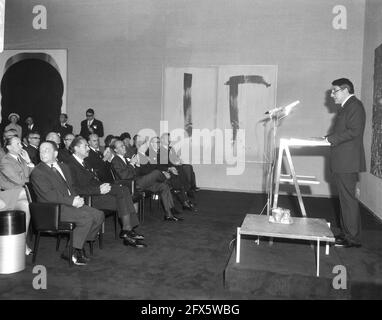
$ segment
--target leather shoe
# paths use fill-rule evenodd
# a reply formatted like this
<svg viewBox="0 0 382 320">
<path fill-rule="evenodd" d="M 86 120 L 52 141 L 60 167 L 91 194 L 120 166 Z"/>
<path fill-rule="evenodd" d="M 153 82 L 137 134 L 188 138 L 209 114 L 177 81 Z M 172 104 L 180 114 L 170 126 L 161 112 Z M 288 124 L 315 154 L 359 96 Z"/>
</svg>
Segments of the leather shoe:
<svg viewBox="0 0 382 320">
<path fill-rule="evenodd" d="M 335 241 L 335 246 L 338 247 L 345 247 L 348 243 L 345 239 L 338 237 L 340 238 L 336 238 Z"/>
<path fill-rule="evenodd" d="M 190 201 L 186 201 L 185 203 L 184 201 L 183 208 L 183 209 L 191 211 L 195 213 L 199 212 L 198 211 L 198 210 L 194 204 Z"/>
<path fill-rule="evenodd" d="M 85 261 L 89 262 L 90 260 L 91 259 L 87 256 L 85 248 L 83 248 L 82 251 L 82 257 Z"/>
<path fill-rule="evenodd" d="M 88 260 L 87 262 L 82 254 L 82 250 L 76 249 L 74 249 L 74 251 L 71 258 L 70 256 L 69 258 L 68 251 L 66 250 L 61 254 L 61 258 L 65 260 L 67 260 L 71 259 L 73 263 L 73 264 L 82 266 L 83 265 L 87 265 Z"/>
<path fill-rule="evenodd" d="M 136 240 L 143 240 L 144 238 L 144 236 L 137 233 L 133 230 L 121 230 L 119 237 L 122 239 L 128 238 L 128 237 L 133 239 Z"/>
<path fill-rule="evenodd" d="M 72 256 L 72 260 L 75 265 L 86 265 L 88 261 L 87 260 L 83 255 L 83 254 L 82 250 L 76 249 L 75 249 L 73 254 Z"/>
<path fill-rule="evenodd" d="M 33 253 L 32 249 L 27 246 L 26 245 L 25 255 L 28 255 L 26 256 L 31 255 L 33 254 Z"/>
<path fill-rule="evenodd" d="M 178 217 L 174 215 L 172 216 L 166 216 L 164 217 L 164 221 L 173 221 L 175 222 L 185 220 L 182 218 Z"/>
<path fill-rule="evenodd" d="M 133 230 L 131 230 L 130 233 L 130 237 L 134 239 L 135 240 L 144 240 L 144 236 L 138 233 Z"/>
<path fill-rule="evenodd" d="M 350 248 L 353 247 L 358 248 L 362 246 L 361 243 L 360 243 L 353 241 L 340 238 L 337 238 L 335 241 L 335 246 L 338 247 Z"/>
<path fill-rule="evenodd" d="M 131 238 L 128 237 L 123 240 L 123 244 L 126 246 L 129 246 L 137 248 L 144 248 L 148 246 L 142 242 L 138 241 L 140 240 L 135 240 Z"/>
<path fill-rule="evenodd" d="M 129 231 L 127 230 L 121 230 L 119 236 L 122 240 L 123 239 L 129 236 Z"/>
</svg>

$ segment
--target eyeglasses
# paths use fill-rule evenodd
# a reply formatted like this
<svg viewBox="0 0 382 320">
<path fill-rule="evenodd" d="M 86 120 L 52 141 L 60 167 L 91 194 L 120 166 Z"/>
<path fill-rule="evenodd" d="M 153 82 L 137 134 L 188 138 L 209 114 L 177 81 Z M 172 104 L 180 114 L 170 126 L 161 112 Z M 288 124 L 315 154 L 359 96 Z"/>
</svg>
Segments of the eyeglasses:
<svg viewBox="0 0 382 320">
<path fill-rule="evenodd" d="M 86 114 L 86 117 L 92 117 L 94 115 L 92 114 Z"/>
<path fill-rule="evenodd" d="M 30 137 L 30 139 L 40 139 L 40 137 Z"/>
<path fill-rule="evenodd" d="M 331 94 L 336 94 L 338 92 L 343 90 L 343 88 L 342 88 L 335 90 L 331 90 Z"/>
</svg>

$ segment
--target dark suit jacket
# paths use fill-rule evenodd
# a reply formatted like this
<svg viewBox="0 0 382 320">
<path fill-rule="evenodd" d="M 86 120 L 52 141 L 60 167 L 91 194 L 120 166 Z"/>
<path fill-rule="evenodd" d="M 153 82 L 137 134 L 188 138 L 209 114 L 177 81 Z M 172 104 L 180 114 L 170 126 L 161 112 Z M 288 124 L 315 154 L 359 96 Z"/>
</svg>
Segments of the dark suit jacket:
<svg viewBox="0 0 382 320">
<path fill-rule="evenodd" d="M 126 149 L 126 156 L 125 154 L 126 158 L 127 158 L 131 159 L 133 155 L 137 154 L 137 148 L 133 146 L 127 146 Z"/>
<path fill-rule="evenodd" d="M 91 127 L 92 128 L 94 132 L 92 132 L 96 134 L 100 137 L 103 137 L 104 135 L 103 123 L 100 120 L 94 119 L 92 124 Z M 83 120 L 82 122 L 81 120 L 81 128 L 80 135 L 86 139 L 88 139 L 88 138 L 91 133 L 88 128 L 87 124 L 87 120 Z"/>
<path fill-rule="evenodd" d="M 116 174 L 117 178 L 123 181 L 128 181 L 135 180 L 137 183 L 137 187 L 142 189 L 146 189 L 154 192 L 158 191 L 158 183 L 162 183 L 166 180 L 165 176 L 159 171 L 154 172 L 154 170 L 150 172 L 146 173 L 142 171 L 140 167 L 134 167 L 130 165 L 128 161 L 126 163 L 117 155 L 112 159 L 111 164 Z"/>
<path fill-rule="evenodd" d="M 22 133 L 23 131 L 23 137 L 27 137 L 30 132 L 37 132 L 41 135 L 42 134 L 41 129 L 38 125 L 34 124 L 33 125 L 32 129 L 28 129 L 30 128 L 26 125 L 24 125 L 23 129 Z"/>
<path fill-rule="evenodd" d="M 36 166 L 32 172 L 31 177 L 31 181 L 35 192 L 37 197 L 37 202 L 54 203 L 64 204 L 72 207 L 74 197 L 77 196 L 73 183 L 70 171 L 66 164 L 62 163 L 58 163 L 66 178 L 67 184 L 47 165 L 42 162 Z M 68 193 L 68 188 L 71 194 Z"/>
<path fill-rule="evenodd" d="M 27 152 L 33 164 L 36 165 L 40 162 L 39 152 L 38 148 L 36 148 L 30 145 L 27 146 L 23 148 L 27 151 Z"/>
<path fill-rule="evenodd" d="M 106 161 L 107 162 L 103 161 L 103 153 L 101 152 L 97 152 L 90 148 L 89 155 L 85 160 L 85 161 L 89 167 L 93 168 L 96 173 L 98 177 L 102 182 L 106 182 L 110 183 L 113 182 L 113 178 L 111 174 L 111 172 L 110 163 Z"/>
<path fill-rule="evenodd" d="M 73 134 L 73 126 L 72 126 L 68 124 L 67 123 L 65 127 L 60 124 L 59 124 L 55 126 L 54 132 L 60 133 L 61 140 L 63 140 L 66 134 Z"/>
<path fill-rule="evenodd" d="M 58 154 L 57 159 L 61 162 L 68 163 L 70 160 L 72 156 L 71 152 L 67 149 L 65 148 L 63 148 L 58 150 Z"/>
<path fill-rule="evenodd" d="M 129 164 L 124 162 L 118 155 L 115 155 L 112 160 L 111 164 L 117 176 L 116 178 L 118 179 L 125 180 L 134 179 L 138 176 L 136 168 Z"/>
<path fill-rule="evenodd" d="M 95 176 L 92 172 L 88 170 L 84 167 L 72 156 L 71 156 L 67 164 L 71 172 L 73 180 L 73 184 L 75 189 L 78 194 L 89 195 L 100 195 L 100 185 L 102 184 Z"/>
<path fill-rule="evenodd" d="M 338 113 L 333 128 L 333 132 L 326 137 L 331 144 L 331 158 L 330 162 L 332 172 L 337 173 L 352 173 L 366 171 L 364 144 L 363 146 L 363 137 L 366 117 L 364 108 L 362 102 L 354 96 L 351 96 Z"/>
</svg>

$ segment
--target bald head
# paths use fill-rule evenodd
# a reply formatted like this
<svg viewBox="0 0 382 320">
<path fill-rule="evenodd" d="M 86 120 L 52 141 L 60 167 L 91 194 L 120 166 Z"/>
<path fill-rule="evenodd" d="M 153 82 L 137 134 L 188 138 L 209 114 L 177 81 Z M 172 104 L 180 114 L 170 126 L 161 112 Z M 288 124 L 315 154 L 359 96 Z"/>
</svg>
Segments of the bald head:
<svg viewBox="0 0 382 320">
<path fill-rule="evenodd" d="M 52 141 L 56 143 L 56 144 L 58 148 L 61 142 L 60 136 L 55 132 L 51 132 L 49 133 L 48 133 L 46 137 L 46 141 Z"/>
<path fill-rule="evenodd" d="M 92 147 L 92 148 L 97 150 L 99 147 L 99 138 L 97 134 L 90 134 L 88 140 L 89 146 Z"/>
</svg>

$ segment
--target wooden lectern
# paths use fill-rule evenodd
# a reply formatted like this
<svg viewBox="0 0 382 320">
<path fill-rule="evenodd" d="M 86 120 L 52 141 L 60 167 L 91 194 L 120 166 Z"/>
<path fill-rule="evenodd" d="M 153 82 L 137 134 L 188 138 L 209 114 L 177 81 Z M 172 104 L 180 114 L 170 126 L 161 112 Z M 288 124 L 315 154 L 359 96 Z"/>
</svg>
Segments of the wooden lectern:
<svg viewBox="0 0 382 320">
<path fill-rule="evenodd" d="M 316 180 L 316 176 L 300 176 L 296 175 L 295 169 L 293 164 L 292 159 L 290 152 L 289 147 L 299 147 L 322 146 L 330 146 L 330 143 L 325 140 L 320 138 L 302 139 L 291 138 L 289 139 L 281 138 L 279 148 L 276 171 L 275 180 L 275 188 L 273 204 L 273 208 L 277 208 L 278 200 L 279 188 L 280 182 L 293 183 L 295 187 L 301 211 L 303 217 L 306 217 L 306 213 L 302 198 L 300 189 L 299 184 L 303 184 L 307 185 L 312 184 L 319 184 L 320 182 Z M 284 152 L 285 152 L 290 170 L 291 174 L 289 175 L 281 174 L 281 167 L 283 159 Z"/>
</svg>

